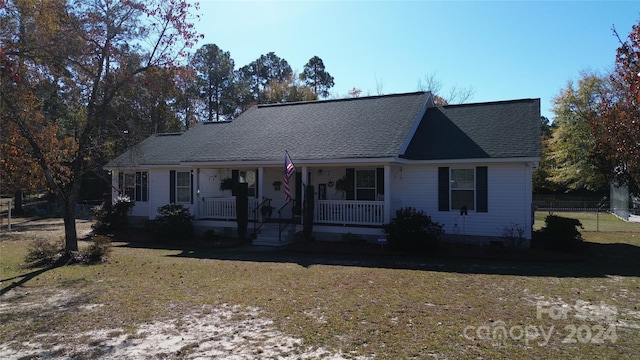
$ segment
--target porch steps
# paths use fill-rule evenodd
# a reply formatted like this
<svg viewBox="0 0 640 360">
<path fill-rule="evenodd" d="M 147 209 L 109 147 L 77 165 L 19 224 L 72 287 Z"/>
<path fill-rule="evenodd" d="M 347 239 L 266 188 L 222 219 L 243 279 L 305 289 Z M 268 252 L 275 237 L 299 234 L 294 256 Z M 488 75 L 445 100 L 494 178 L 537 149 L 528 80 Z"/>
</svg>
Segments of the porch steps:
<svg viewBox="0 0 640 360">
<path fill-rule="evenodd" d="M 274 247 L 285 246 L 292 243 L 295 238 L 295 225 L 290 225 L 283 231 L 282 236 L 280 241 L 279 238 L 279 224 L 275 223 L 265 223 L 259 231 L 255 240 L 251 243 L 256 246 L 269 246 Z"/>
</svg>

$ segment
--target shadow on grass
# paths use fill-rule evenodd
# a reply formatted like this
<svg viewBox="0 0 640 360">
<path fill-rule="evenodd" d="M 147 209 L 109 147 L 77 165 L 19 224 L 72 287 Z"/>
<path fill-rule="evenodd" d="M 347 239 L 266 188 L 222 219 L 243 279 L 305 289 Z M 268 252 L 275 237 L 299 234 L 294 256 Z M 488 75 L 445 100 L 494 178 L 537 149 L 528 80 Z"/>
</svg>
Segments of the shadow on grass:
<svg viewBox="0 0 640 360">
<path fill-rule="evenodd" d="M 0 297 L 13 289 L 21 286 L 38 276 L 49 271 L 68 264 L 70 259 L 68 255 L 65 255 L 51 265 L 22 275 L 18 275 L 10 278 L 0 280 L 0 283 L 3 283 L 7 281 L 17 280 L 6 286 L 0 289 Z"/>
<path fill-rule="evenodd" d="M 11 233 L 19 233 L 29 231 L 51 231 L 60 230 L 63 226 L 63 218 L 51 217 L 44 218 L 36 217 L 18 217 L 12 219 L 12 226 Z M 91 220 L 80 219 L 76 219 L 76 224 L 89 222 Z M 7 224 L 4 224 L 3 228 L 7 229 Z"/>
<path fill-rule="evenodd" d="M 359 245 L 329 242 L 321 246 L 301 246 L 297 244 L 281 248 L 254 247 L 249 245 L 227 248 L 216 248 L 201 246 L 201 244 L 169 245 L 142 243 L 126 243 L 125 247 L 159 248 L 179 251 L 179 254 L 169 256 L 199 259 L 279 263 L 295 263 L 304 267 L 317 265 L 350 266 L 393 269 L 402 269 L 462 273 L 530 276 L 596 278 L 616 275 L 636 277 L 640 276 L 640 247 L 617 243 L 612 244 L 584 243 L 584 249 L 578 254 L 568 254 L 533 249 L 529 250 L 465 246 L 444 246 L 433 252 L 424 254 L 404 254 L 390 251 L 374 244 L 363 244 Z"/>
</svg>

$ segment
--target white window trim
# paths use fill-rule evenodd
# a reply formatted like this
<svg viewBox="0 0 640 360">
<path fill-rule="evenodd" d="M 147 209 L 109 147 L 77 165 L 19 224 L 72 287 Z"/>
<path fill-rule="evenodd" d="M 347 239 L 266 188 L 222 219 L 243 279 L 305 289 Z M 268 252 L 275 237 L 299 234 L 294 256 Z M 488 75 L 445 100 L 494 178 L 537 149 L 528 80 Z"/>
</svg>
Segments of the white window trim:
<svg viewBox="0 0 640 360">
<path fill-rule="evenodd" d="M 131 198 L 132 201 L 139 202 L 149 202 L 149 175 L 148 171 L 122 171 L 122 184 L 118 184 L 121 186 L 120 193 L 122 195 L 126 195 L 126 188 L 132 188 L 133 195 Z M 141 190 L 146 189 L 146 200 L 141 200 L 144 198 L 142 193 L 138 194 L 136 180 L 138 173 L 139 173 L 141 178 L 141 182 L 140 186 Z M 133 183 L 130 187 L 127 181 L 127 175 L 133 176 Z M 146 174 L 146 186 L 143 186 L 142 181 L 144 174 Z"/>
<path fill-rule="evenodd" d="M 450 167 L 449 172 L 449 206 L 450 210 L 461 210 L 453 207 L 453 191 L 473 191 L 473 209 L 467 209 L 467 211 L 474 211 L 477 207 L 476 201 L 477 191 L 476 186 L 477 188 L 477 176 L 475 167 Z M 454 189 L 453 185 L 454 181 L 453 176 L 453 172 L 456 170 L 471 170 L 473 173 L 473 188 L 456 188 Z"/>
<path fill-rule="evenodd" d="M 191 187 L 191 172 L 189 171 L 176 171 L 175 188 L 175 197 L 176 203 L 184 204 L 188 204 L 191 203 L 192 190 Z M 180 189 L 188 189 L 189 191 L 188 193 L 189 195 L 185 201 L 181 201 L 180 198 Z M 179 182 L 180 175 L 178 174 L 187 174 L 187 178 L 188 182 L 187 185 L 180 185 L 180 180 Z"/>
</svg>

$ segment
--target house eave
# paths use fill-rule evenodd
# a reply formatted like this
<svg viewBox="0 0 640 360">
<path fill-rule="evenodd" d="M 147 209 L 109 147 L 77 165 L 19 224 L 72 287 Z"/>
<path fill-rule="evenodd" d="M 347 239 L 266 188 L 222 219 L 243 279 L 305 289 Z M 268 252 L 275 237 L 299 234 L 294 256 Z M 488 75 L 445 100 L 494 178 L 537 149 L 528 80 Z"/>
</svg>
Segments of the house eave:
<svg viewBox="0 0 640 360">
<path fill-rule="evenodd" d="M 414 160 L 397 157 L 389 157 L 385 158 L 355 158 L 333 159 L 298 159 L 294 160 L 295 166 L 299 168 L 303 167 L 368 165 L 372 166 L 395 165 L 429 165 L 481 163 L 486 164 L 515 163 L 524 163 L 536 168 L 540 161 L 540 157 L 517 157 L 495 158 L 474 158 L 452 159 L 424 160 Z M 278 167 L 283 166 L 283 161 L 269 160 L 264 160 L 260 161 L 222 161 L 200 162 L 183 162 L 179 164 L 142 164 L 127 166 L 105 166 L 103 170 L 112 171 L 138 170 L 145 169 L 178 169 L 183 168 L 187 169 L 196 168 L 228 168 L 235 167 L 239 168 L 248 167 Z"/>
<path fill-rule="evenodd" d="M 403 164 L 438 165 L 442 164 L 483 163 L 495 164 L 502 163 L 522 163 L 529 164 L 535 168 L 540 161 L 540 157 L 506 157 L 504 158 L 472 158 L 450 159 L 422 160 L 413 160 L 400 158 L 396 159 L 396 163 Z"/>
<path fill-rule="evenodd" d="M 343 165 L 366 164 L 370 165 L 381 164 L 389 164 L 395 162 L 397 158 L 393 157 L 386 157 L 382 158 L 352 158 L 330 159 L 299 159 L 293 158 L 292 160 L 295 166 L 299 168 L 305 166 L 328 166 Z M 191 162 L 181 162 L 180 165 L 190 167 L 237 167 L 256 166 L 265 167 L 284 166 L 284 156 L 282 160 L 259 160 L 251 161 L 247 160 L 237 161 L 213 161 Z"/>
</svg>

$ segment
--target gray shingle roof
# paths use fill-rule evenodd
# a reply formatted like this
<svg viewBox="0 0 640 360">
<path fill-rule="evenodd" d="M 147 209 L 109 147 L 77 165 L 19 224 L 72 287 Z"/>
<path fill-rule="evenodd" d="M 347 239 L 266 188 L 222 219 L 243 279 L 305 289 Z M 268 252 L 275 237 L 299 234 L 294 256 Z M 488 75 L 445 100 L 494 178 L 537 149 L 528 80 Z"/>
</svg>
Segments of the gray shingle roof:
<svg viewBox="0 0 640 360">
<path fill-rule="evenodd" d="M 283 159 L 285 150 L 296 160 L 320 160 L 362 158 L 387 158 L 397 156 L 411 128 L 419 118 L 429 96 L 428 92 L 346 99 L 254 106 L 231 122 L 201 124 L 178 136 L 152 136 L 133 149 L 115 159 L 107 167 L 142 165 L 175 164 L 181 162 L 270 161 Z"/>
<path fill-rule="evenodd" d="M 399 154 L 413 127 L 420 118 L 430 96 L 428 92 L 414 93 L 347 99 L 254 106 L 231 122 L 201 124 L 182 134 L 163 134 L 153 135 L 107 164 L 106 168 L 154 165 L 177 165 L 183 162 L 195 162 L 282 161 L 286 149 L 295 161 L 313 160 L 393 158 L 399 156 L 409 159 L 422 160 L 465 158 L 512 157 L 538 157 L 540 153 L 539 99 L 449 106 L 427 109 L 404 155 Z"/>
<path fill-rule="evenodd" d="M 523 99 L 519 100 L 446 106 L 428 109 L 403 157 L 407 159 L 422 160 L 464 159 L 491 158 L 534 157 L 540 157 L 540 99 Z"/>
</svg>

